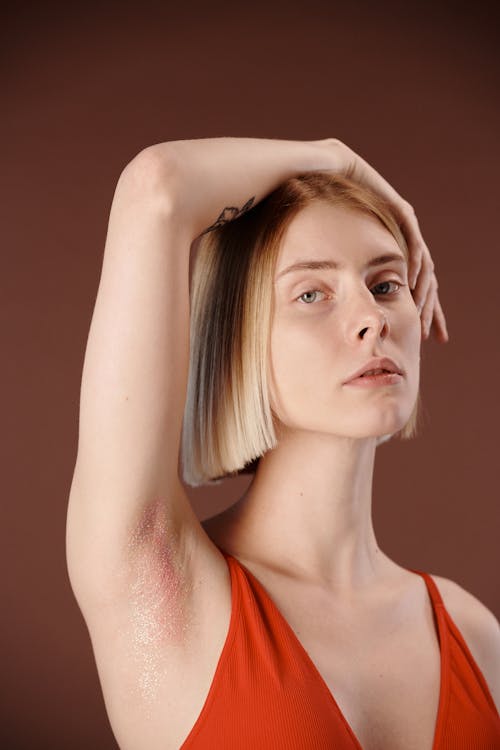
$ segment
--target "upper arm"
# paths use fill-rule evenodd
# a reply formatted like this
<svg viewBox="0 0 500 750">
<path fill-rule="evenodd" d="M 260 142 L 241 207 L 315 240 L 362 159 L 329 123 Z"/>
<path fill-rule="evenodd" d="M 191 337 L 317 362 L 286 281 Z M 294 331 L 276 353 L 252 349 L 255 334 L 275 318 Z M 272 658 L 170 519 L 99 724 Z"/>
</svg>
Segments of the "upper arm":
<svg viewBox="0 0 500 750">
<path fill-rule="evenodd" d="M 500 712 L 500 624 L 493 612 L 471 593 L 452 580 L 433 575 L 445 602 L 446 608 L 462 634 L 486 681 L 498 711 Z"/>
<path fill-rule="evenodd" d="M 66 532 L 67 566 L 73 588 L 78 597 L 107 597 L 107 588 L 117 586 L 117 573 L 140 546 L 151 544 L 151 529 L 160 518 L 165 527 L 164 541 L 176 552 L 186 547 L 188 537 L 208 546 L 211 542 L 194 527 L 199 525 L 178 476 L 178 459 L 189 364 L 189 259 L 191 239 L 188 227 L 178 219 L 175 207 L 176 165 L 153 149 L 146 149 L 124 169 L 116 188 L 110 214 L 101 275 L 86 348 L 81 385 L 77 458 L 69 498 Z"/>
</svg>

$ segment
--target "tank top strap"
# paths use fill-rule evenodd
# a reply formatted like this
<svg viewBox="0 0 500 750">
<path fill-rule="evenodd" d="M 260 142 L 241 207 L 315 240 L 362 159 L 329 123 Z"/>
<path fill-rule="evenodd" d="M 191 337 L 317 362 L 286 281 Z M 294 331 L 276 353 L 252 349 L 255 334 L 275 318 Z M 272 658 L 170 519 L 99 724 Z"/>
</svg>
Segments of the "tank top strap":
<svg viewBox="0 0 500 750">
<path fill-rule="evenodd" d="M 423 571 L 415 569 L 407 568 L 412 572 L 416 573 L 424 578 L 430 596 L 432 601 L 435 606 L 439 606 L 445 609 L 444 603 L 438 588 L 436 584 L 431 575 Z"/>
</svg>

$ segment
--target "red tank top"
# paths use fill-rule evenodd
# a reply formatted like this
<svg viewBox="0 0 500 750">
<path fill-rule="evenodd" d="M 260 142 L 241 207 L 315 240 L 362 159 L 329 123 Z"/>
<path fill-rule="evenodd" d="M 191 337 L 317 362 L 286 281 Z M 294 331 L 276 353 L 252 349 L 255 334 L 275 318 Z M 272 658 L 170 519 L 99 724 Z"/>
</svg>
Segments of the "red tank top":
<svg viewBox="0 0 500 750">
<path fill-rule="evenodd" d="M 221 549 L 230 568 L 232 609 L 228 632 L 205 703 L 197 720 L 180 749 L 187 750 L 363 750 L 318 670 L 262 585 L 244 565 Z M 424 578 L 431 600 L 437 626 L 441 656 L 441 678 L 439 704 L 432 750 L 500 750 L 500 717 L 484 677 L 457 627 L 448 613 L 435 583 L 429 574 L 410 569 Z"/>
</svg>

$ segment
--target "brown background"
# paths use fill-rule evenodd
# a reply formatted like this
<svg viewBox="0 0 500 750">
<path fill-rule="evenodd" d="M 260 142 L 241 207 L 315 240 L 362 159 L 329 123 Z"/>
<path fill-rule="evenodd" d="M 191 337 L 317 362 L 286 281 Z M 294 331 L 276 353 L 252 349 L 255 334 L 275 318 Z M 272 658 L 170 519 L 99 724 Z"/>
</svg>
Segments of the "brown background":
<svg viewBox="0 0 500 750">
<path fill-rule="evenodd" d="M 117 748 L 105 712 L 88 633 L 69 586 L 65 558 L 66 509 L 77 445 L 79 387 L 85 347 L 99 279 L 108 216 L 115 184 L 124 165 L 143 147 L 165 140 L 227 135 L 303 139 L 337 136 L 370 162 L 414 207 L 434 259 L 451 342 L 424 341 L 421 380 L 426 419 L 420 437 L 408 443 L 392 441 L 379 449 L 374 484 L 374 523 L 380 546 L 400 564 L 453 578 L 500 616 L 499 566 L 498 439 L 499 308 L 498 171 L 500 145 L 499 70 L 493 4 L 473 3 L 473 10 L 454 4 L 328 3 L 308 2 L 179 4 L 109 4 L 69 8 L 47 3 L 7 9 L 2 31 L 2 208 L 3 436 L 3 639 L 0 745 L 7 749 Z M 213 489 L 187 489 L 201 518 L 232 503 L 249 483 L 241 477 Z"/>
</svg>

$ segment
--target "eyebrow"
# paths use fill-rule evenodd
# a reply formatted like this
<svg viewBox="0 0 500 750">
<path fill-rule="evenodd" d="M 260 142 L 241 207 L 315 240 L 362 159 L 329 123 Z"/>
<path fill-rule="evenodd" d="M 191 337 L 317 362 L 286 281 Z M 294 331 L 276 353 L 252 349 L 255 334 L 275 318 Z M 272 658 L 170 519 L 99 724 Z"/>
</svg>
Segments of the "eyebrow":
<svg viewBox="0 0 500 750">
<path fill-rule="evenodd" d="M 329 270 L 333 269 L 337 270 L 344 267 L 344 265 L 333 260 L 317 260 L 311 259 L 309 260 L 301 260 L 283 269 L 276 277 L 276 281 L 286 274 L 296 271 L 303 270 Z M 373 258 L 365 265 L 368 268 L 381 265 L 391 262 L 398 262 L 404 264 L 407 262 L 403 255 L 396 253 L 387 253 Z"/>
</svg>

